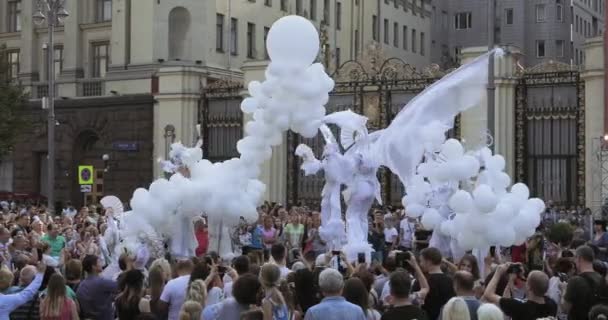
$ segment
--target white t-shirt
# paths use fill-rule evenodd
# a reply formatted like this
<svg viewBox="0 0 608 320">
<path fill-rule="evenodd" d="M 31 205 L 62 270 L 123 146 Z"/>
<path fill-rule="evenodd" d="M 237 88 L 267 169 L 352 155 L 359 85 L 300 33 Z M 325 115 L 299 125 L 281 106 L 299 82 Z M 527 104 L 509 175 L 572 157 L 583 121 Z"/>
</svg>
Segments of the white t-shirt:
<svg viewBox="0 0 608 320">
<path fill-rule="evenodd" d="M 168 304 L 169 308 L 168 319 L 171 320 L 179 320 L 179 312 L 181 308 L 185 301 L 186 292 L 190 278 L 190 275 L 186 275 L 174 279 L 169 281 L 165 286 L 161 295 L 160 300 Z"/>
<path fill-rule="evenodd" d="M 232 297 L 232 293 L 233 283 L 235 282 L 231 281 L 229 282 L 225 282 L 224 285 L 224 295 L 226 299 Z"/>
<path fill-rule="evenodd" d="M 415 223 L 411 222 L 408 221 L 408 218 L 404 218 L 400 223 L 400 230 L 402 231 L 403 235 L 401 239 L 400 240 L 400 245 L 407 248 L 412 248 L 412 241 L 416 226 Z"/>
<path fill-rule="evenodd" d="M 398 232 L 396 228 L 392 227 L 393 228 L 385 228 L 384 230 L 385 242 L 389 243 L 393 243 L 396 238 L 397 236 L 398 238 Z"/>
<path fill-rule="evenodd" d="M 207 296 L 206 305 L 212 305 L 221 302 L 224 298 L 224 290 L 221 290 L 223 289 L 216 287 L 212 287 L 209 291 Z M 232 287 L 231 285 L 231 289 L 232 291 Z"/>
</svg>

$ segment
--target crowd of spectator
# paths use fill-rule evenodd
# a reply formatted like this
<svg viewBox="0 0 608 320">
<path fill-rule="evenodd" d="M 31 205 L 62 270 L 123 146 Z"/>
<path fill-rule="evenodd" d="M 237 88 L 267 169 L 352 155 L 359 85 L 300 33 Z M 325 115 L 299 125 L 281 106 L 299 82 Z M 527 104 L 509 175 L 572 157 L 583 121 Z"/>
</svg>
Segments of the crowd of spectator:
<svg viewBox="0 0 608 320">
<path fill-rule="evenodd" d="M 305 207 L 286 208 L 276 204 L 266 204 L 259 208 L 259 220 L 252 224 L 242 223 L 231 236 L 235 257 L 228 260 L 220 258 L 209 246 L 209 233 L 204 217 L 193 221 L 197 242 L 196 256 L 186 260 L 174 259 L 170 256 L 150 260 L 142 266 L 136 265 L 134 253 L 126 251 L 118 258 L 119 271 L 109 276 L 103 272 L 113 258 L 104 238 L 108 218 L 99 206 L 82 207 L 78 210 L 68 204 L 62 212 L 52 215 L 42 206 L 0 202 L 0 319 L 219 319 L 309 320 L 316 319 L 380 320 L 405 319 L 523 319 L 605 319 L 608 315 L 608 287 L 606 283 L 608 237 L 605 221 L 593 221 L 585 210 L 567 211 L 549 205 L 537 233 L 520 246 L 508 248 L 490 248 L 482 262 L 470 252 L 458 259 L 442 255 L 440 250 L 429 246 L 430 231 L 423 229 L 417 219 L 408 218 L 402 210 L 387 208 L 371 210 L 368 239 L 374 250 L 371 261 L 349 261 L 343 252 L 329 251 L 319 234 L 320 214 Z M 553 242 L 548 230 L 560 223 L 572 226 L 572 238 Z"/>
</svg>

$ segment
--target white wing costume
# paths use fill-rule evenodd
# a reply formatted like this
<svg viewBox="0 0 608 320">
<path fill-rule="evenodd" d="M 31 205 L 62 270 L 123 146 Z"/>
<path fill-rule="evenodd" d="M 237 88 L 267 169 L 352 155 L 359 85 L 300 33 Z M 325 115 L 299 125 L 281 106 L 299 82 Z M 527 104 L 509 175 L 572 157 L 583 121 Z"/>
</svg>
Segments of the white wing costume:
<svg viewBox="0 0 608 320">
<path fill-rule="evenodd" d="M 362 244 L 367 235 L 367 214 L 375 197 L 380 202 L 379 190 L 380 186 L 375 176 L 377 168 L 381 166 L 388 167 L 406 187 L 423 158 L 425 151 L 439 146 L 445 139 L 445 132 L 453 127 L 454 119 L 460 112 L 482 104 L 486 98 L 489 60 L 493 56 L 499 57 L 504 54 L 502 49 L 495 49 L 462 66 L 433 84 L 409 102 L 397 115 L 387 128 L 368 134 L 366 127 L 367 118 L 349 111 L 333 113 L 325 117 L 324 122 L 338 125 L 341 130 L 341 139 L 344 149 L 349 149 L 343 157 L 350 161 L 352 165 L 341 168 L 357 168 L 349 173 L 344 169 L 332 168 L 329 163 L 319 164 L 317 159 L 303 163 L 302 169 L 309 172 L 315 172 L 322 166 L 328 179 L 334 179 L 331 173 L 336 172 L 351 176 L 344 182 L 350 186 L 344 196 L 348 206 L 347 212 L 349 247 L 354 247 L 349 254 L 349 261 L 353 259 L 353 250 L 367 253 L 354 243 Z M 339 203 L 339 196 L 335 195 L 337 184 L 333 181 L 328 181 L 322 195 L 324 203 Z M 312 155 L 312 150 L 301 147 L 296 153 Z M 340 154 L 333 150 L 330 154 Z"/>
</svg>

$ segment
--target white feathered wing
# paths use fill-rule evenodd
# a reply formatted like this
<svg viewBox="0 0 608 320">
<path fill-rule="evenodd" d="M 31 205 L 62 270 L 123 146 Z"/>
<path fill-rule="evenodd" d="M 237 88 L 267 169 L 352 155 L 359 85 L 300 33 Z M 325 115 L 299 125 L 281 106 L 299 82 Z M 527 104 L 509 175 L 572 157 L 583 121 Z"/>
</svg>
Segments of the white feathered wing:
<svg viewBox="0 0 608 320">
<path fill-rule="evenodd" d="M 453 127 L 454 119 L 459 113 L 483 103 L 487 95 L 488 73 L 488 65 L 492 52 L 497 58 L 504 54 L 503 49 L 494 49 L 452 72 L 430 86 L 410 101 L 397 115 L 390 125 L 381 132 L 377 133 L 369 147 L 380 164 L 387 167 L 394 173 L 398 175 L 402 183 L 406 186 L 409 179 L 415 172 L 416 167 L 422 160 L 425 148 L 422 134 L 426 126 L 432 125 L 449 129 Z"/>
</svg>

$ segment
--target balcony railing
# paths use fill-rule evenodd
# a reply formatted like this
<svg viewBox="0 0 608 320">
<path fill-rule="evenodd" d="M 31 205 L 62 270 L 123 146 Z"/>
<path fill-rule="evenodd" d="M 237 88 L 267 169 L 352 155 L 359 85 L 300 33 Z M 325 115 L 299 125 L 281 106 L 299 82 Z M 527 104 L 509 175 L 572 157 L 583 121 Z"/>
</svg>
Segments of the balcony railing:
<svg viewBox="0 0 608 320">
<path fill-rule="evenodd" d="M 80 96 L 87 97 L 97 96 L 101 96 L 104 95 L 104 81 L 102 80 L 85 80 L 87 81 L 82 81 L 80 84 Z"/>
</svg>

